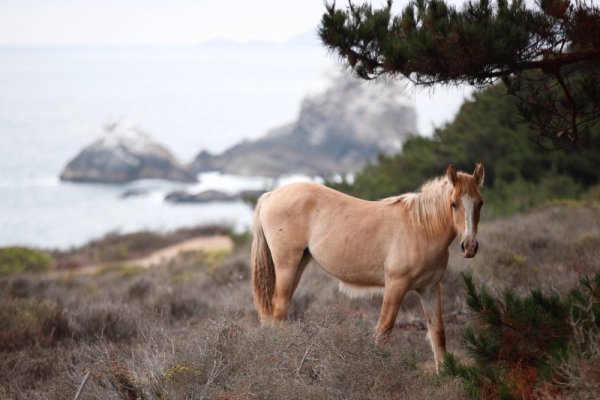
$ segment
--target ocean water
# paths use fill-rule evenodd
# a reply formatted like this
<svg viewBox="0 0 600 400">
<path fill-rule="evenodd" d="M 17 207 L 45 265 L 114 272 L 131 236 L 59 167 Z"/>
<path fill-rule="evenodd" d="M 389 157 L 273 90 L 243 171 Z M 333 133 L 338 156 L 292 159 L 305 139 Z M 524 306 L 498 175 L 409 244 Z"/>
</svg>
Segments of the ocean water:
<svg viewBox="0 0 600 400">
<path fill-rule="evenodd" d="M 158 181 L 141 181 L 123 185 L 76 184 L 60 182 L 58 176 L 66 163 L 102 133 L 103 124 L 122 118 L 130 120 L 172 151 L 183 162 L 189 161 L 201 150 L 221 151 L 240 140 L 258 137 L 271 128 L 296 119 L 303 94 L 335 63 L 321 47 L 261 45 L 255 46 L 126 47 L 67 48 L 53 47 L 0 47 L 0 246 L 23 245 L 62 249 L 81 244 L 113 231 L 128 232 L 144 229 L 165 231 L 181 227 L 215 223 L 225 224 L 240 230 L 250 226 L 251 208 L 241 202 L 194 205 L 176 205 L 163 202 L 164 194 L 176 189 L 215 189 L 227 190 L 271 188 L 280 183 L 264 178 L 244 178 L 211 174 L 201 176 L 201 182 L 194 186 Z M 121 194 L 133 188 L 143 189 L 145 195 L 123 198 Z"/>
</svg>

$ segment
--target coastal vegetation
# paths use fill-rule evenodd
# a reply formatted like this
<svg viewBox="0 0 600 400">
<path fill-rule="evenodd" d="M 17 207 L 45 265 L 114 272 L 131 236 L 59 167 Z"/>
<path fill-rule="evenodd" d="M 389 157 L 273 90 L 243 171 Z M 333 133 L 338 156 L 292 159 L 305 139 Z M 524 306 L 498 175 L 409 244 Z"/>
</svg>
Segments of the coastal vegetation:
<svg viewBox="0 0 600 400">
<path fill-rule="evenodd" d="M 525 213 L 481 224 L 479 238 L 482 248 L 476 259 L 464 260 L 454 246 L 443 286 L 448 347 L 454 359 L 446 374 L 437 377 L 425 337 L 426 329 L 417 296 L 409 295 L 399 314 L 397 328 L 386 343 L 374 344 L 371 328 L 378 315 L 381 299 L 340 299 L 336 281 L 314 267 L 308 267 L 293 302 L 289 320 L 279 327 L 261 328 L 251 300 L 248 238 L 238 234 L 234 253 L 208 251 L 188 252 L 150 268 L 133 265 L 134 251 L 117 262 L 99 262 L 105 267 L 89 270 L 84 264 L 42 273 L 16 273 L 0 278 L 0 353 L 0 398 L 73 398 L 87 375 L 80 399 L 107 398 L 211 398 L 234 399 L 265 398 L 396 398 L 400 395 L 416 399 L 463 399 L 477 379 L 485 379 L 485 394 L 500 394 L 487 372 L 473 373 L 468 368 L 478 368 L 465 329 L 472 331 L 480 344 L 513 343 L 510 361 L 519 360 L 517 364 L 503 363 L 509 355 L 502 347 L 492 346 L 502 354 L 489 367 L 503 383 L 505 377 L 518 380 L 526 396 L 513 398 L 543 398 L 542 393 L 551 393 L 553 398 L 592 398 L 599 381 L 598 332 L 589 316 L 598 321 L 597 282 L 592 277 L 598 272 L 597 247 L 590 245 L 600 233 L 598 203 L 591 201 L 574 201 L 537 206 Z M 541 346 L 534 355 L 543 361 L 531 369 L 519 359 L 519 340 L 537 340 L 537 328 L 522 318 L 524 335 L 513 336 L 508 328 L 500 331 L 509 336 L 481 336 L 478 323 L 487 324 L 478 311 L 469 309 L 465 299 L 481 298 L 486 310 L 497 309 L 503 323 L 514 321 L 502 313 L 518 311 L 523 303 L 529 308 L 531 289 L 536 296 L 563 311 L 549 320 L 541 313 L 539 322 L 566 335 L 560 345 L 559 358 L 547 358 Z M 126 243 L 138 235 L 113 235 L 67 252 L 70 258 L 91 261 L 90 249 L 110 248 L 121 239 Z M 470 272 L 474 284 L 465 290 L 461 273 Z M 186 234 L 178 231 L 171 237 L 164 235 L 161 243 L 171 243 Z M 594 286 L 580 286 L 582 276 L 589 276 Z M 61 261 L 63 255 L 55 252 L 52 257 Z M 503 295 L 508 286 L 514 295 Z M 592 306 L 574 308 L 573 304 Z"/>
<path fill-rule="evenodd" d="M 5 275 L 10 275 L 18 273 L 35 272 L 41 272 L 49 270 L 53 261 L 50 255 L 45 252 L 40 250 L 17 246 L 12 246 L 8 247 L 0 248 L 0 276 Z"/>
<path fill-rule="evenodd" d="M 483 162 L 486 167 L 486 177 L 484 192 L 486 205 L 483 209 L 483 216 L 488 218 L 509 215 L 553 199 L 568 199 L 597 198 L 600 172 L 596 164 L 600 156 L 600 141 L 595 140 L 584 146 L 552 151 L 543 150 L 532 141 L 535 133 L 531 131 L 518 112 L 515 100 L 506 94 L 502 85 L 496 85 L 475 94 L 464 103 L 454 121 L 435 130 L 432 137 L 413 136 L 404 143 L 403 151 L 392 156 L 381 155 L 377 161 L 371 163 L 357 174 L 352 182 L 328 183 L 332 187 L 362 198 L 377 199 L 415 190 L 424 181 L 441 174 L 451 162 L 464 171 L 472 171 L 476 162 Z M 594 132 L 600 131 L 600 125 L 594 127 Z"/>
</svg>

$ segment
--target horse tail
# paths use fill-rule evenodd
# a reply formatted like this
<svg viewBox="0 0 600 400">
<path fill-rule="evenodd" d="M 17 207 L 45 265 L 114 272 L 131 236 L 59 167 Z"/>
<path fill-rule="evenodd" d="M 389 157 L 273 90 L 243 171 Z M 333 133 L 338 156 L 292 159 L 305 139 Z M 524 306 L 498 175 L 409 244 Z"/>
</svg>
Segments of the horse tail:
<svg viewBox="0 0 600 400">
<path fill-rule="evenodd" d="M 272 257 L 271 252 L 265 237 L 263 227 L 260 218 L 260 214 L 262 203 L 264 196 L 260 196 L 254 213 L 253 224 L 253 238 L 251 255 L 252 285 L 254 300 L 255 305 L 259 313 L 261 321 L 271 317 L 273 309 L 272 304 L 272 300 L 275 288 L 275 268 Z"/>
</svg>

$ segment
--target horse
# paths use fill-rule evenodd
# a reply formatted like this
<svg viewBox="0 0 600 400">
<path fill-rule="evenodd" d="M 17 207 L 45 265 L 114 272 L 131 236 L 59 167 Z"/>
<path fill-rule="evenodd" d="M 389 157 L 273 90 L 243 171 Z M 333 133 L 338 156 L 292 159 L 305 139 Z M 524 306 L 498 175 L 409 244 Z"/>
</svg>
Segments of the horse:
<svg viewBox="0 0 600 400">
<path fill-rule="evenodd" d="M 254 212 L 251 260 L 253 298 L 262 323 L 266 324 L 281 321 L 286 317 L 291 298 L 307 265 L 312 261 L 338 280 L 344 293 L 356 296 L 372 294 L 374 290 L 383 294 L 382 306 L 375 331 L 376 340 L 384 338 L 393 328 L 399 308 L 407 292 L 411 290 L 416 291 L 421 301 L 437 372 L 446 350 L 445 337 L 441 306 L 440 282 L 448 265 L 449 247 L 460 232 L 463 257 L 472 258 L 478 251 L 477 230 L 483 200 L 480 190 L 484 181 L 484 165 L 478 162 L 472 174 L 457 171 L 453 165 L 449 165 L 445 174 L 424 184 L 418 191 L 376 201 L 367 201 L 350 196 L 316 183 L 294 183 L 264 194 L 259 198 Z"/>
</svg>

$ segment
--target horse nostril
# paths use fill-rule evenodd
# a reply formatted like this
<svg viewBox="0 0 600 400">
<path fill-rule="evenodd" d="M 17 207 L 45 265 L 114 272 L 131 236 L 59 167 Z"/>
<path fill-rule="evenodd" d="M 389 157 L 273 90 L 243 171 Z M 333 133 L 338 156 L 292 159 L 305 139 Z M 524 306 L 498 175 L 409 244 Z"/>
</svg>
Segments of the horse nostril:
<svg viewBox="0 0 600 400">
<path fill-rule="evenodd" d="M 465 249 L 465 242 L 461 242 L 461 249 L 464 253 Z"/>
<path fill-rule="evenodd" d="M 474 248 L 475 254 L 478 250 L 478 242 L 475 242 L 475 250 Z"/>
</svg>

